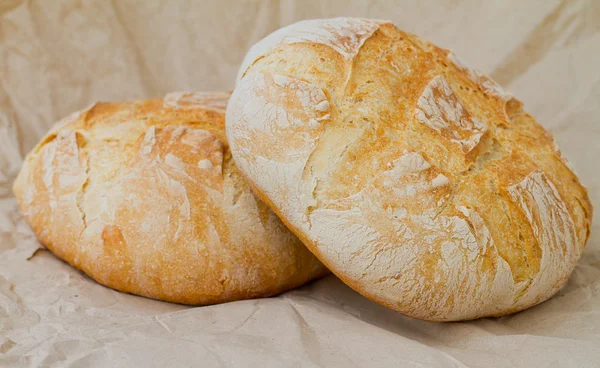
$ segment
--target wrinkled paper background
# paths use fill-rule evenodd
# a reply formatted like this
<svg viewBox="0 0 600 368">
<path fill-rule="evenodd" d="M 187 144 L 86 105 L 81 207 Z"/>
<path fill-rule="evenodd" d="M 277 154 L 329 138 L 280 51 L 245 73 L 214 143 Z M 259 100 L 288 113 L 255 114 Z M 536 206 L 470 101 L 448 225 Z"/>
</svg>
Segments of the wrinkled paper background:
<svg viewBox="0 0 600 368">
<path fill-rule="evenodd" d="M 279 27 L 304 18 L 346 15 L 390 19 L 404 29 L 456 51 L 458 55 L 491 76 L 525 102 L 526 108 L 556 136 L 558 143 L 588 187 L 593 203 L 600 204 L 600 39 L 600 0 L 478 1 L 292 1 L 77 1 L 42 1 L 0 0 L 0 366 L 121 367 L 142 366 L 373 367 L 377 366 L 478 367 L 587 367 L 600 366 L 600 215 L 595 217 L 592 236 L 575 272 L 564 289 L 548 302 L 514 316 L 463 323 L 430 323 L 409 319 L 366 300 L 332 276 L 276 298 L 245 301 L 195 309 L 119 293 L 102 287 L 43 250 L 20 215 L 10 189 L 24 156 L 55 121 L 97 100 L 113 100 L 162 96 L 172 90 L 231 90 L 238 67 L 249 45 Z"/>
</svg>

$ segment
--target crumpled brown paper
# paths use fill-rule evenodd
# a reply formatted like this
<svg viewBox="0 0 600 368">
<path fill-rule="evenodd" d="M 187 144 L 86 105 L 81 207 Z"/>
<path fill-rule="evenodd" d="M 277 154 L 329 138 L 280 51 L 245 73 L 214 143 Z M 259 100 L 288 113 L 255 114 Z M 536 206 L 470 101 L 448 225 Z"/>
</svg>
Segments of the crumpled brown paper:
<svg viewBox="0 0 600 368">
<path fill-rule="evenodd" d="M 97 100 L 114 100 L 161 96 L 172 90 L 231 90 L 238 66 L 249 46 L 272 30 L 300 19 L 349 15 L 393 20 L 400 27 L 450 49 L 491 76 L 525 102 L 526 108 L 555 135 L 559 144 L 589 189 L 593 203 L 600 203 L 600 67 L 600 2 L 595 0 L 481 1 L 246 1 L 41 1 L 1 0 L 0 5 L 0 366 L 112 367 L 153 366 L 363 367 L 367 366 L 488 367 L 591 367 L 600 365 L 600 221 L 595 216 L 592 236 L 575 272 L 564 289 L 548 302 L 513 316 L 462 323 L 430 323 L 410 319 L 368 301 L 332 276 L 276 298 L 245 301 L 201 308 L 192 308 L 131 296 L 102 287 L 43 250 L 19 213 L 10 189 L 24 156 L 55 121 Z"/>
</svg>

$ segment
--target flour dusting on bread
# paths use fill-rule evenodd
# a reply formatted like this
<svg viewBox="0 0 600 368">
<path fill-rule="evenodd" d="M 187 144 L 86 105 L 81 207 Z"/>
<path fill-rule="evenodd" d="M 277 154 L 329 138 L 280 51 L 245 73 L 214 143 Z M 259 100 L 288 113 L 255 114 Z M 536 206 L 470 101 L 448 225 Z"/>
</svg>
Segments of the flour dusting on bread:
<svg viewBox="0 0 600 368">
<path fill-rule="evenodd" d="M 335 18 L 333 19 L 319 19 L 302 21 L 283 28 L 271 34 L 255 45 L 249 50 L 240 68 L 238 76 L 238 82 L 249 67 L 257 60 L 279 46 L 302 43 L 323 45 L 331 48 L 341 55 L 347 61 L 351 61 L 358 53 L 364 42 L 379 29 L 380 25 L 388 22 L 356 18 Z"/>
<path fill-rule="evenodd" d="M 529 174 L 523 181 L 508 188 L 511 197 L 524 212 L 532 228 L 542 252 L 540 270 L 532 282 L 521 303 L 537 303 L 540 299 L 552 295 L 562 283 L 566 273 L 573 267 L 579 255 L 578 246 L 578 241 L 574 225 L 570 214 L 555 187 L 543 172 L 536 171 Z"/>
<path fill-rule="evenodd" d="M 478 119 L 470 115 L 453 91 L 443 76 L 435 76 L 425 88 L 417 103 L 418 108 L 416 112 L 417 119 L 439 133 L 439 134 L 453 142 L 460 145 L 463 151 L 467 153 L 474 149 L 480 141 L 481 137 L 487 130 L 487 126 Z"/>
<path fill-rule="evenodd" d="M 225 137 L 224 111 L 229 93 L 174 93 L 163 99 L 96 104 L 91 108 L 67 118 L 44 138 L 28 158 L 14 185 L 14 191 L 27 220 L 44 245 L 58 256 L 103 284 L 121 291 L 184 304 L 208 304 L 273 295 L 295 287 L 327 273 L 324 267 L 263 203 L 257 202 L 231 159 Z M 309 95 L 300 95 L 299 105 L 310 104 Z"/>
<path fill-rule="evenodd" d="M 251 48 L 241 66 L 236 87 L 227 110 L 227 134 L 236 163 L 258 194 L 326 265 L 347 284 L 368 298 L 413 317 L 441 321 L 460 320 L 513 313 L 547 299 L 564 283 L 579 256 L 586 240 L 576 234 L 585 234 L 590 226 L 591 206 L 585 190 L 562 164 L 549 136 L 526 114 L 506 114 L 502 111 L 512 97 L 487 76 L 467 66 L 452 53 L 422 41 L 386 22 L 349 18 L 304 21 L 276 31 Z M 550 182 L 560 175 L 566 179 L 558 186 Z M 536 131 L 534 141 L 523 131 Z M 331 49 L 341 56 L 333 58 Z"/>
</svg>

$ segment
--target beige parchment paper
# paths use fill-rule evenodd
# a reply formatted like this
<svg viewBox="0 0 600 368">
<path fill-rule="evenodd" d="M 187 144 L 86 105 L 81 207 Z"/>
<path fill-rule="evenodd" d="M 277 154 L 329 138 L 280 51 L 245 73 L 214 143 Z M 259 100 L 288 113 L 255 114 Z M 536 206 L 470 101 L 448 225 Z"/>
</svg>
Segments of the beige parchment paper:
<svg viewBox="0 0 600 368">
<path fill-rule="evenodd" d="M 377 1 L 355 0 L 208 1 L 0 0 L 0 366 L 101 367 L 188 367 L 384 367 L 407 366 L 438 367 L 599 367 L 600 363 L 600 216 L 594 218 L 592 238 L 566 287 L 548 302 L 513 316 L 462 323 L 430 323 L 409 319 L 364 299 L 332 276 L 278 297 L 197 308 L 175 305 L 119 293 L 101 286 L 40 248 L 38 241 L 20 215 L 10 188 L 24 156 L 55 121 L 98 100 L 115 100 L 161 96 L 173 90 L 232 90 L 237 68 L 249 46 L 276 28 L 306 18 L 349 15 L 393 20 L 400 27 L 446 47 L 491 76 L 524 102 L 527 109 L 550 131 L 587 186 L 594 204 L 600 201 L 600 0 L 457 1 Z"/>
</svg>

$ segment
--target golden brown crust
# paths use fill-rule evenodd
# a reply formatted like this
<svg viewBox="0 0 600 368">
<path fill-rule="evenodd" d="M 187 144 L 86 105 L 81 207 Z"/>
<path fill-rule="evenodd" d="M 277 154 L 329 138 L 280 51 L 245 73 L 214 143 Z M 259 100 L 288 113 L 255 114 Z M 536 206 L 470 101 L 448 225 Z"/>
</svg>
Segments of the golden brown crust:
<svg viewBox="0 0 600 368">
<path fill-rule="evenodd" d="M 522 109 L 522 104 L 486 76 L 462 63 L 454 54 L 401 31 L 388 22 L 349 18 L 303 21 L 275 32 L 250 50 L 240 70 L 238 83 L 227 110 L 227 133 L 236 162 L 261 199 L 270 206 L 323 263 L 352 288 L 375 301 L 413 317 L 430 320 L 459 320 L 513 313 L 546 300 L 558 290 L 570 274 L 589 236 L 592 208 L 586 192 L 556 146 L 551 135 Z"/>
<path fill-rule="evenodd" d="M 27 220 L 42 243 L 58 256 L 102 284 L 121 291 L 178 303 L 203 305 L 278 294 L 326 274 L 327 270 L 285 227 L 266 205 L 255 199 L 233 163 L 225 138 L 224 111 L 229 93 L 176 93 L 161 99 L 115 103 L 98 103 L 59 122 L 29 155 L 14 185 L 14 191 Z"/>
</svg>

